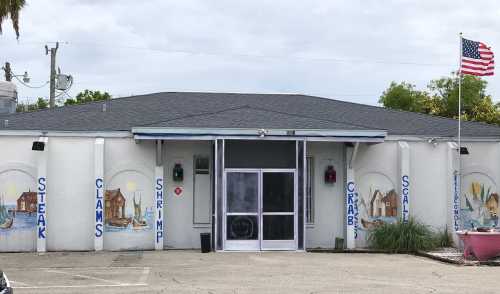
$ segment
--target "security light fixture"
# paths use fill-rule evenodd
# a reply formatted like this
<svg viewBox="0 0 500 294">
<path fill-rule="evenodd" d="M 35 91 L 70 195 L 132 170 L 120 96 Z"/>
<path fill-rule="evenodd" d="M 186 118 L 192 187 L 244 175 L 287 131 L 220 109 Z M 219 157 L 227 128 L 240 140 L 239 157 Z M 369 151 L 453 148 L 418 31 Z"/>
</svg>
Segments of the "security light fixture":
<svg viewBox="0 0 500 294">
<path fill-rule="evenodd" d="M 35 151 L 44 151 L 45 143 L 46 142 L 38 141 L 34 141 L 32 145 L 32 150 Z"/>
</svg>

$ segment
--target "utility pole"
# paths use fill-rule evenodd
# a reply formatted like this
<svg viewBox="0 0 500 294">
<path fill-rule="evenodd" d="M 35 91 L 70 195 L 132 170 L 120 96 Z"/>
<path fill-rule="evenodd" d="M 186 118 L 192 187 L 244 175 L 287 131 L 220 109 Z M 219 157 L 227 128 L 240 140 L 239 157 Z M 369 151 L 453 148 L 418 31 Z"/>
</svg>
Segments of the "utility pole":
<svg viewBox="0 0 500 294">
<path fill-rule="evenodd" d="M 5 73 L 5 80 L 9 82 L 12 80 L 12 74 L 10 64 L 9 62 L 6 62 L 4 67 L 3 68 L 3 69 Z"/>
<path fill-rule="evenodd" d="M 56 84 L 55 86 L 56 74 L 56 56 L 59 45 L 59 42 L 56 42 L 56 46 L 53 48 L 49 49 L 47 45 L 45 47 L 47 56 L 50 52 L 51 61 L 50 76 L 50 93 L 49 104 L 50 108 L 56 107 L 55 106 L 55 90 Z"/>
</svg>

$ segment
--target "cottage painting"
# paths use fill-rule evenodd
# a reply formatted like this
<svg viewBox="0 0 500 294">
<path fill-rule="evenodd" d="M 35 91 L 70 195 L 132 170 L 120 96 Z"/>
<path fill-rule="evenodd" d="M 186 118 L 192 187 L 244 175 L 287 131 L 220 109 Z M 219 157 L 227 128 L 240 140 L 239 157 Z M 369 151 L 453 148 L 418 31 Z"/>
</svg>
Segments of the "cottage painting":
<svg viewBox="0 0 500 294">
<path fill-rule="evenodd" d="M 485 174 L 479 173 L 471 173 L 463 177 L 462 186 L 461 209 L 461 218 L 463 227 L 466 229 L 481 227 L 496 227 L 500 224 L 498 218 L 499 212 L 499 196 L 496 189 L 496 185 L 490 177 Z"/>
<path fill-rule="evenodd" d="M 35 179 L 28 174 L 18 170 L 12 170 L 0 174 L 0 234 L 11 234 L 18 231 L 34 230 L 36 226 L 36 216 L 37 194 L 35 191 Z"/>
<path fill-rule="evenodd" d="M 136 232 L 139 231 L 152 230 L 154 221 L 153 201 L 152 192 L 148 193 L 149 189 L 147 179 L 140 174 L 129 171 L 118 174 L 112 179 L 104 196 L 104 215 L 105 231 L 109 232 L 124 231 Z"/>
<path fill-rule="evenodd" d="M 358 217 L 359 221 L 358 228 L 362 230 L 370 230 L 386 222 L 395 222 L 398 218 L 398 209 L 400 198 L 396 191 L 392 182 L 385 174 L 372 172 L 363 175 L 358 182 Z"/>
</svg>

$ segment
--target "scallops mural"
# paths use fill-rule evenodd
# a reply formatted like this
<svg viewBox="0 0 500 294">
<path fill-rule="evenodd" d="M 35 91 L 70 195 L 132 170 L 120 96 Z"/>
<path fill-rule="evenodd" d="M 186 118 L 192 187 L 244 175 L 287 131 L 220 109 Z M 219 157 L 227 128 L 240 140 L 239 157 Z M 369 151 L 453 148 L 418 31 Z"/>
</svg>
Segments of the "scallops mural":
<svg viewBox="0 0 500 294">
<path fill-rule="evenodd" d="M 497 188 L 495 182 L 486 174 L 477 172 L 473 172 L 465 175 L 462 180 L 461 214 L 462 223 L 464 228 L 468 229 L 480 227 L 487 227 L 498 226 L 499 202 L 499 196 L 497 193 Z"/>
<path fill-rule="evenodd" d="M 139 172 L 131 171 L 124 171 L 114 176 L 110 181 L 104 196 L 105 232 L 126 232 L 149 231 L 153 229 L 154 219 L 153 202 L 150 184 L 148 178 Z"/>
<path fill-rule="evenodd" d="M 399 197 L 395 190 L 393 182 L 385 175 L 381 173 L 371 172 L 362 175 L 358 182 L 358 191 L 359 195 L 358 202 L 358 216 L 360 223 L 357 229 L 364 230 L 370 230 L 386 222 L 395 222 L 398 218 L 398 211 Z"/>
</svg>

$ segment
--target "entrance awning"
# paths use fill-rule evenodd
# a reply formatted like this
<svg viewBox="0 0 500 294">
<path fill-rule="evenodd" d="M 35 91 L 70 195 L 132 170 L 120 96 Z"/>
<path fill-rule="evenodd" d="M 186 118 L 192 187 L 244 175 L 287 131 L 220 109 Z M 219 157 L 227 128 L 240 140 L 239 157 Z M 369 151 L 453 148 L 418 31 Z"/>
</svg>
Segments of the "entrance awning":
<svg viewBox="0 0 500 294">
<path fill-rule="evenodd" d="M 138 127 L 131 130 L 136 140 L 204 140 L 227 139 L 259 139 L 290 140 L 305 139 L 309 141 L 327 141 L 350 142 L 368 142 L 379 143 L 384 141 L 388 133 L 383 130 L 324 130 L 302 129 L 287 129 L 231 128 L 175 128 L 153 127 Z"/>
</svg>

